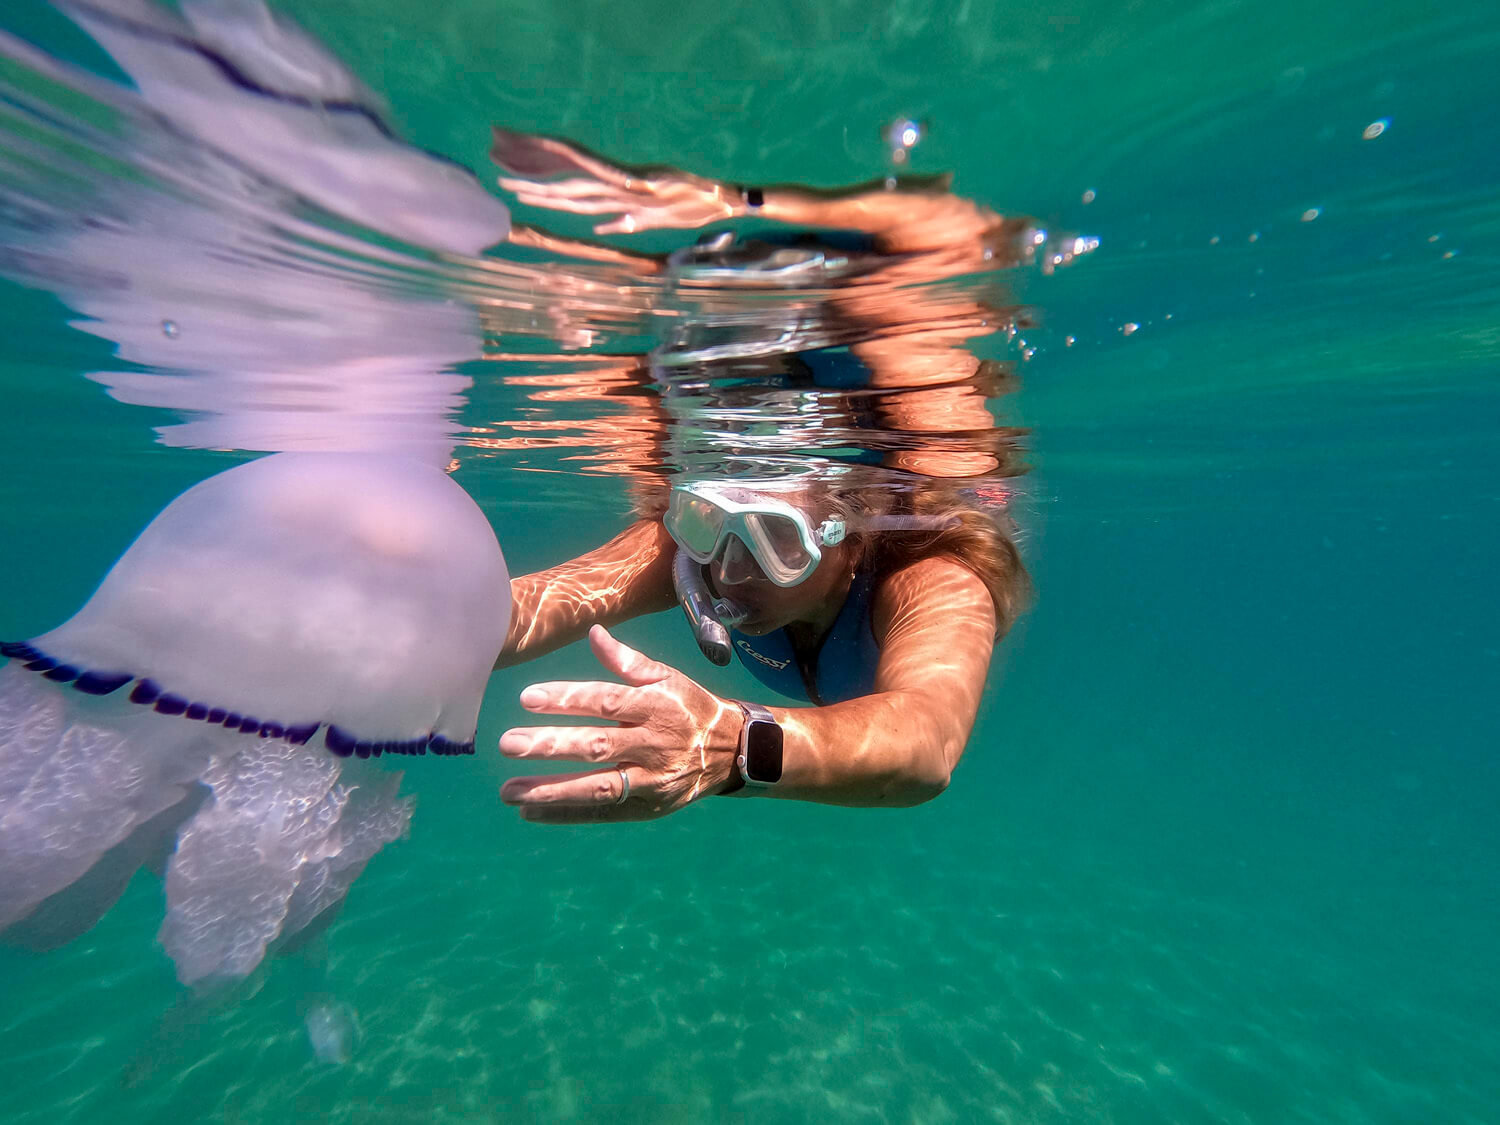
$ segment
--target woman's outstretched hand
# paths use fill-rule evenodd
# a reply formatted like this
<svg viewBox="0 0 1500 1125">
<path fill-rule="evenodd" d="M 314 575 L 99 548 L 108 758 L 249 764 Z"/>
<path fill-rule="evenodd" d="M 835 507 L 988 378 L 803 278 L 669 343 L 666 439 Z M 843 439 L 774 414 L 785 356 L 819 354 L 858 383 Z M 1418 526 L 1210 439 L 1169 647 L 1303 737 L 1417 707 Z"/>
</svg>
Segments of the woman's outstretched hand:
<svg viewBox="0 0 1500 1125">
<path fill-rule="evenodd" d="M 596 234 L 628 233 L 659 228 L 693 228 L 745 213 L 739 189 L 705 178 L 663 167 L 629 168 L 615 165 L 569 142 L 554 138 L 515 133 L 496 127 L 490 155 L 502 169 L 514 175 L 499 178 L 499 184 L 526 205 L 579 214 L 619 216 L 592 228 Z"/>
<path fill-rule="evenodd" d="M 736 704 L 720 699 L 677 670 L 649 658 L 614 639 L 604 627 L 595 624 L 589 634 L 589 644 L 600 663 L 623 682 L 549 682 L 530 685 L 519 695 L 522 707 L 537 714 L 585 717 L 614 721 L 615 726 L 562 726 L 520 727 L 505 731 L 498 746 L 510 758 L 588 763 L 588 771 L 508 779 L 501 788 L 502 801 L 519 807 L 524 819 L 547 823 L 584 823 L 655 819 L 718 791 L 729 779 L 743 717 Z M 628 777 L 628 797 L 620 801 Z"/>
</svg>

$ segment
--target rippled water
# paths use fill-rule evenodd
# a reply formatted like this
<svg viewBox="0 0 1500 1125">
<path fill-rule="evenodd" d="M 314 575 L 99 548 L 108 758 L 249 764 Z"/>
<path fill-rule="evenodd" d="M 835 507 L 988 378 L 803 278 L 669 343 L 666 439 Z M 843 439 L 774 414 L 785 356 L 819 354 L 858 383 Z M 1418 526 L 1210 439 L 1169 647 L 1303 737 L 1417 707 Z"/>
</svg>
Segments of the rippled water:
<svg viewBox="0 0 1500 1125">
<path fill-rule="evenodd" d="M 902 115 L 928 123 L 912 171 L 954 170 L 955 190 L 1050 232 L 1097 235 L 1100 247 L 1064 271 L 1017 265 L 1000 280 L 1028 326 L 978 339 L 976 355 L 1014 364 L 1020 383 L 988 406 L 1033 467 L 1017 509 L 1040 600 L 1004 645 L 967 757 L 939 801 L 896 813 L 714 801 L 657 824 L 576 833 L 520 824 L 494 793 L 514 769 L 495 753 L 411 763 L 406 786 L 420 798 L 411 838 L 376 857 L 319 950 L 274 961 L 254 986 L 217 1007 L 188 1004 L 155 940 L 161 884 L 143 872 L 96 930 L 56 953 L 0 950 L 0 1116 L 18 1121 L 324 1117 L 339 1120 L 1488 1121 L 1500 1100 L 1497 950 L 1495 479 L 1497 158 L 1489 145 L 1500 24 L 1487 6 L 1234 4 L 798 5 L 308 3 L 282 4 L 383 98 L 393 132 L 491 182 L 489 124 L 564 135 L 623 160 L 670 162 L 742 183 L 863 181 L 888 170 L 882 126 Z M 643 353 L 665 336 L 689 299 L 597 262 L 538 272 L 536 254 L 424 251 L 310 202 L 267 198 L 133 111 L 106 87 L 67 90 L 44 72 L 44 55 L 121 78 L 99 49 L 45 3 L 8 6 L 0 27 L 40 50 L 0 62 L 0 220 L 35 237 L 7 241 L 0 362 L 0 636 L 30 636 L 69 615 L 152 514 L 189 484 L 246 456 L 337 430 L 352 444 L 458 441 L 456 478 L 483 504 L 518 574 L 588 549 L 625 521 L 633 394 L 564 352 Z M 624 637 L 731 694 L 755 694 L 747 676 L 706 666 L 676 614 L 630 624 Z M 494 677 L 479 728 L 482 748 L 516 720 L 515 692 L 534 679 L 591 674 L 588 655 L 569 650 Z M 347 1013 L 359 1030 L 346 1065 L 319 1063 L 308 1030 L 319 1011 Z M 160 300 L 159 310 L 110 302 L 110 253 Z M 515 217 L 583 236 L 587 223 L 515 208 Z M 684 238 L 659 232 L 618 242 L 664 253 Z M 123 142 L 155 136 L 149 165 Z"/>
</svg>

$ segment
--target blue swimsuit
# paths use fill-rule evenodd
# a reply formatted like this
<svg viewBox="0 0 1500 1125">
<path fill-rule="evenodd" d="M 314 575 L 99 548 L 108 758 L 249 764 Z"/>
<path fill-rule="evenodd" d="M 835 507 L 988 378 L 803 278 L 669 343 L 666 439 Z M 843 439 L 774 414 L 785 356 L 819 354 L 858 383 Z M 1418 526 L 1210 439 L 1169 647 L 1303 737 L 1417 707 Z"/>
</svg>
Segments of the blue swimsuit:
<svg viewBox="0 0 1500 1125">
<path fill-rule="evenodd" d="M 821 705 L 837 703 L 872 693 L 880 654 L 871 623 L 875 582 L 872 575 L 856 575 L 837 618 L 816 653 L 799 658 L 784 628 L 764 636 L 752 637 L 731 629 L 731 642 L 742 664 L 762 683 L 784 696 Z"/>
</svg>

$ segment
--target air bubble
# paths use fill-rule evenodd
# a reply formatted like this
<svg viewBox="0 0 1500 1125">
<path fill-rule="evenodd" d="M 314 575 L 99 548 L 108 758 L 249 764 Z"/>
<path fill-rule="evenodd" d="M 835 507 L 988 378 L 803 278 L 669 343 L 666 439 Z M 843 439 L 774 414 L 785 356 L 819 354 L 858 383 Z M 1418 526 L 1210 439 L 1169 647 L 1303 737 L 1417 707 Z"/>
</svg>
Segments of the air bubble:
<svg viewBox="0 0 1500 1125">
<path fill-rule="evenodd" d="M 920 123 L 910 118 L 899 118 L 886 128 L 885 138 L 890 148 L 890 160 L 896 164 L 903 164 L 908 161 L 910 152 L 922 139 L 925 127 Z"/>
</svg>

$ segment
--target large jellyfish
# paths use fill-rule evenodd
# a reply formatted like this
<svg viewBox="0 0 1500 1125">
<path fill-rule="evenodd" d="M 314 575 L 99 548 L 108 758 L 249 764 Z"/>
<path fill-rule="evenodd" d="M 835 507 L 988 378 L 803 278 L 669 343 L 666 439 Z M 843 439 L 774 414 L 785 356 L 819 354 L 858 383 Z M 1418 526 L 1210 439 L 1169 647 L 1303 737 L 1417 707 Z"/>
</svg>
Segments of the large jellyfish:
<svg viewBox="0 0 1500 1125">
<path fill-rule="evenodd" d="M 443 471 L 415 460 L 361 453 L 285 453 L 243 464 L 198 484 L 173 501 L 149 524 L 74 618 L 37 638 L 0 646 L 9 663 L 0 668 L 0 933 L 46 947 L 86 930 L 112 904 L 137 866 L 165 859 L 166 915 L 159 935 L 184 984 L 239 978 L 337 905 L 366 863 L 383 845 L 405 834 L 412 808 L 380 757 L 471 754 L 481 696 L 509 624 L 509 579 L 499 545 L 482 511 Z"/>
</svg>

